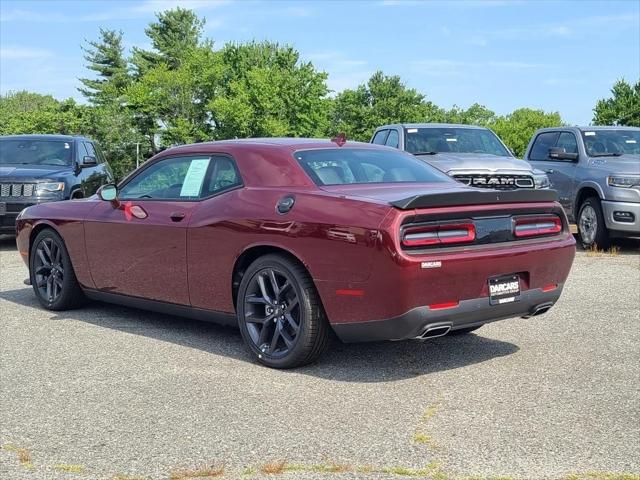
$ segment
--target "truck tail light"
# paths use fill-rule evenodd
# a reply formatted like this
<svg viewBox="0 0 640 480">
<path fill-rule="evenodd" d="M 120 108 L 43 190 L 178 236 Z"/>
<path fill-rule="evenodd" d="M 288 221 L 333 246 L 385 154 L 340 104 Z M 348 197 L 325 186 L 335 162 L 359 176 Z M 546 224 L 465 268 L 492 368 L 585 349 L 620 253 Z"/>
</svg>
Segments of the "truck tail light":
<svg viewBox="0 0 640 480">
<path fill-rule="evenodd" d="M 558 233 L 562 231 L 562 222 L 559 216 L 555 215 L 545 215 L 543 216 L 534 216 L 516 217 L 514 221 L 514 235 L 519 238 L 526 237 L 549 235 Z"/>
<path fill-rule="evenodd" d="M 459 224 L 434 225 L 410 227 L 404 230 L 402 237 L 402 242 L 403 246 L 408 247 L 444 245 L 474 242 L 476 234 L 474 223 L 461 223 Z"/>
</svg>

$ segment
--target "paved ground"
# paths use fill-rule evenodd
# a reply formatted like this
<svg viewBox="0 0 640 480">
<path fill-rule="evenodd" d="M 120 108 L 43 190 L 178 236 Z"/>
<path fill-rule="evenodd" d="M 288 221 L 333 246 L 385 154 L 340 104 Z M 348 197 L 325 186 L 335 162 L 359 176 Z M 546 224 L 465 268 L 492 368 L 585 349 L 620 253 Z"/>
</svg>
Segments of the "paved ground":
<svg viewBox="0 0 640 480">
<path fill-rule="evenodd" d="M 498 322 L 464 338 L 439 338 L 426 343 L 408 342 L 333 346 L 319 364 L 295 371 L 274 371 L 250 362 L 236 330 L 99 303 L 73 312 L 51 313 L 38 308 L 32 289 L 21 282 L 28 274 L 9 238 L 0 239 L 0 479 L 138 479 L 185 479 L 206 467 L 226 478 L 262 478 L 271 470 L 274 478 L 401 478 L 412 474 L 442 479 L 478 477 L 563 478 L 572 473 L 619 472 L 640 473 L 640 261 L 637 243 L 625 243 L 619 256 L 579 253 L 562 300 L 550 313 L 535 319 Z"/>
</svg>

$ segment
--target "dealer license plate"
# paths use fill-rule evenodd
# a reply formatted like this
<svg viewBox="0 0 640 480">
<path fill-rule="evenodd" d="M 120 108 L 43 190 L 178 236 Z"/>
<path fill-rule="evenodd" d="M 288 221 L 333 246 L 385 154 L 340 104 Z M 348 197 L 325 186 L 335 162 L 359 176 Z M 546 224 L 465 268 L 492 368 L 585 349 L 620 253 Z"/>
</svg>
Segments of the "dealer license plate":
<svg viewBox="0 0 640 480">
<path fill-rule="evenodd" d="M 507 275 L 498 277 L 490 278 L 489 281 L 490 304 L 494 305 L 507 303 L 517 301 L 520 295 L 520 289 L 519 276 L 516 274 Z"/>
</svg>

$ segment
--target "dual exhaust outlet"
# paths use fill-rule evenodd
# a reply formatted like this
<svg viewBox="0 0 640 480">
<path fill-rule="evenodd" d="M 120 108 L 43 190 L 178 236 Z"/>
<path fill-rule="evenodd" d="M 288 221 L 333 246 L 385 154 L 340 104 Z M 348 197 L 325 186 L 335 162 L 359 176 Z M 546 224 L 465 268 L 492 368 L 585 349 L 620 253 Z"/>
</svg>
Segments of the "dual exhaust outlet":
<svg viewBox="0 0 640 480">
<path fill-rule="evenodd" d="M 424 340 L 443 336 L 449 333 L 453 326 L 453 322 L 438 322 L 440 323 L 429 324 L 420 335 L 414 338 L 420 340 Z M 549 302 L 547 303 L 539 304 L 532 308 L 530 312 L 526 315 L 522 316 L 522 318 L 530 318 L 547 312 L 553 305 L 553 303 Z"/>
</svg>

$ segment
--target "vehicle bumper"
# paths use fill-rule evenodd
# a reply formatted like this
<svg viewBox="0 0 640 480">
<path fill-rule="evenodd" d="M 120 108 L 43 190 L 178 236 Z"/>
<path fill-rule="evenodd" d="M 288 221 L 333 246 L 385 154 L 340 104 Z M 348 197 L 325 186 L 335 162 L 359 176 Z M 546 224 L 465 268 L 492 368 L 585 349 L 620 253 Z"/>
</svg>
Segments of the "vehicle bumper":
<svg viewBox="0 0 640 480">
<path fill-rule="evenodd" d="M 458 306 L 441 310 L 431 310 L 426 306 L 417 307 L 400 316 L 388 319 L 356 323 L 332 324 L 333 329 L 341 340 L 345 342 L 360 342 L 390 340 L 401 340 L 418 338 L 431 328 L 446 326 L 451 328 L 451 331 L 483 324 L 508 318 L 533 316 L 546 311 L 555 304 L 562 292 L 563 284 L 559 284 L 554 290 L 545 292 L 541 289 L 532 289 L 521 292 L 518 301 L 497 305 L 491 305 L 487 297 L 465 300 L 459 302 Z"/>
<path fill-rule="evenodd" d="M 25 198 L 13 197 L 0 197 L 0 225 L 0 234 L 16 234 L 16 217 L 25 209 L 31 206 L 49 202 L 62 200 L 62 198 L 55 196 L 57 197 L 29 197 Z"/>
<path fill-rule="evenodd" d="M 614 231 L 627 233 L 630 235 L 640 235 L 640 203 L 621 202 L 613 201 L 602 201 L 601 203 L 607 228 Z M 625 212 L 628 214 L 633 216 L 632 221 L 620 221 L 619 215 L 613 215 L 617 212 Z"/>
</svg>

